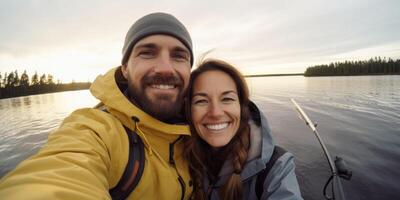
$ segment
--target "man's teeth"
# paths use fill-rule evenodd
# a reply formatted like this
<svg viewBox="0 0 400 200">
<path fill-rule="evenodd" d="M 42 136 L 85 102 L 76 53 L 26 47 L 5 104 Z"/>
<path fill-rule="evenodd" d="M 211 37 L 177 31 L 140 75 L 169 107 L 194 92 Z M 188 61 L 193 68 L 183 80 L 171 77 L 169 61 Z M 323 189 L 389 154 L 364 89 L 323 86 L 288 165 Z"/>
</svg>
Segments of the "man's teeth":
<svg viewBox="0 0 400 200">
<path fill-rule="evenodd" d="M 173 89 L 174 87 L 174 85 L 165 85 L 162 84 L 158 85 L 151 85 L 152 88 L 163 89 Z"/>
<path fill-rule="evenodd" d="M 206 125 L 207 128 L 213 130 L 220 130 L 226 128 L 228 125 L 228 123 L 220 123 L 222 124 L 218 124 Z"/>
</svg>

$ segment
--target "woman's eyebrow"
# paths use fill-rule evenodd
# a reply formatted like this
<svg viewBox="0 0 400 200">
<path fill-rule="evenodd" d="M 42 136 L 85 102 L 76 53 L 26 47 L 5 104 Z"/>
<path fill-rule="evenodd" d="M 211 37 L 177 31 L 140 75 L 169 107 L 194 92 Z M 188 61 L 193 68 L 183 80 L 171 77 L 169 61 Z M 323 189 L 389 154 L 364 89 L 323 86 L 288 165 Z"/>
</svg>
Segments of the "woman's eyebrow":
<svg viewBox="0 0 400 200">
<path fill-rule="evenodd" d="M 236 94 L 237 96 L 237 92 L 234 90 L 227 90 L 229 91 L 224 91 L 221 95 L 221 96 L 231 94 Z M 202 92 L 197 92 L 198 93 L 194 93 L 192 96 L 192 98 L 196 96 L 207 97 L 208 95 L 206 93 Z"/>
<path fill-rule="evenodd" d="M 193 97 L 198 96 L 206 97 L 207 95 L 208 94 L 201 92 L 197 92 L 199 93 L 195 93 L 192 95 Z"/>
<path fill-rule="evenodd" d="M 226 95 L 231 93 L 236 94 L 238 93 L 234 90 L 229 90 L 224 92 L 223 91 L 222 95 Z"/>
</svg>

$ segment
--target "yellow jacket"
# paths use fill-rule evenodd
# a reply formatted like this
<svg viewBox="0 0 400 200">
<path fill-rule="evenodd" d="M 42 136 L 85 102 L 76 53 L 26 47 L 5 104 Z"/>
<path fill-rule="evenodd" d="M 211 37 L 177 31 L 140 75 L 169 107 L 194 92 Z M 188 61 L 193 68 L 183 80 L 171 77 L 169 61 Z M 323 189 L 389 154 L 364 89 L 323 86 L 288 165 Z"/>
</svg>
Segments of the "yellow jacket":
<svg viewBox="0 0 400 200">
<path fill-rule="evenodd" d="M 101 101 L 101 105 L 106 107 L 109 113 L 104 112 L 96 108 L 90 108 L 80 109 L 74 112 L 63 121 L 59 129 L 49 135 L 48 142 L 37 154 L 19 164 L 17 168 L 3 178 L 0 182 L 0 199 L 110 199 L 109 190 L 117 184 L 124 171 L 128 158 L 128 138 L 122 125 L 136 131 L 143 141 L 145 146 L 145 168 L 139 183 L 128 199 L 182 199 L 182 188 L 177 176 L 183 178 L 185 185 L 184 199 L 188 199 L 192 191 L 192 187 L 188 185 L 190 179 L 187 164 L 183 158 L 183 143 L 179 139 L 174 146 L 176 167 L 169 163 L 169 144 L 177 140 L 180 135 L 189 135 L 189 128 L 185 125 L 173 125 L 164 123 L 150 116 L 135 106 L 125 97 L 116 84 L 116 77 L 120 77 L 120 68 L 114 68 L 104 75 L 97 78 L 90 88 L 91 93 Z M 135 124 L 131 117 L 136 116 L 140 121 Z"/>
</svg>

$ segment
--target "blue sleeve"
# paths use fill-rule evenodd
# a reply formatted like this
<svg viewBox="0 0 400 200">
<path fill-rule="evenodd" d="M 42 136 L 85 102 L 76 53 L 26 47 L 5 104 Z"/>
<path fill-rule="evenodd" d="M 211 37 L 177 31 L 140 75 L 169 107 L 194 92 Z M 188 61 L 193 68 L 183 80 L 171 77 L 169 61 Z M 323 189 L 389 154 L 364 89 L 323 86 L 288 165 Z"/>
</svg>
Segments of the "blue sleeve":
<svg viewBox="0 0 400 200">
<path fill-rule="evenodd" d="M 266 178 L 264 182 L 264 189 L 261 198 L 263 200 L 302 200 L 301 194 L 295 172 L 295 167 L 294 158 L 291 153 L 286 153 L 277 160 Z"/>
</svg>

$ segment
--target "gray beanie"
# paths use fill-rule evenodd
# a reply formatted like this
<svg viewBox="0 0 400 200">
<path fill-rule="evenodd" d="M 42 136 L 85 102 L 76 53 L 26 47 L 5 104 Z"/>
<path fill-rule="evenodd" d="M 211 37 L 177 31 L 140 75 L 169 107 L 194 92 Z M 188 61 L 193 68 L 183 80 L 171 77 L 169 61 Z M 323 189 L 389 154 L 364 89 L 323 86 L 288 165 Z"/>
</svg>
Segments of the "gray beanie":
<svg viewBox="0 0 400 200">
<path fill-rule="evenodd" d="M 193 66 L 193 60 L 192 43 L 191 38 L 188 32 L 182 23 L 173 16 L 169 14 L 163 13 L 152 13 L 141 18 L 134 23 L 129 30 L 126 36 L 124 44 L 122 51 L 123 56 L 122 60 L 122 64 L 125 64 L 129 58 L 134 45 L 140 40 L 148 36 L 158 34 L 162 34 L 169 35 L 174 37 L 180 41 L 189 49 L 190 53 L 190 62 Z"/>
</svg>

